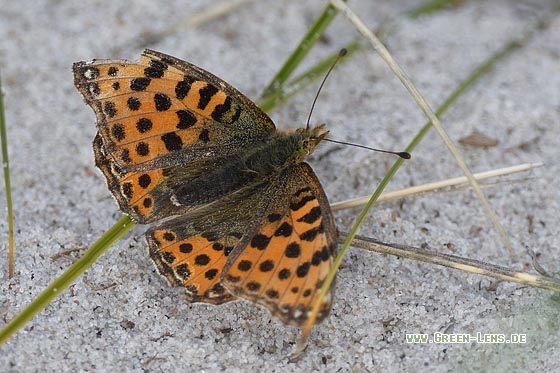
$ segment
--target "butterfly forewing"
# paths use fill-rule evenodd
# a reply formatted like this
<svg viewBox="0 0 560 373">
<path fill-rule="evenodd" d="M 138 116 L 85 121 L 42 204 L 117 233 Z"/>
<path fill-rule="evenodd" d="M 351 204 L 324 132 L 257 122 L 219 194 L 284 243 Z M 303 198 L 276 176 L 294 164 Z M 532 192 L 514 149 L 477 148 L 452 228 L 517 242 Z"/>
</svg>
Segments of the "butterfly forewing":
<svg viewBox="0 0 560 373">
<path fill-rule="evenodd" d="M 97 133 L 93 145 L 96 166 L 102 171 L 106 178 L 109 188 L 113 194 L 117 201 L 121 210 L 131 216 L 136 222 L 144 224 L 160 219 L 166 216 L 179 214 L 186 209 L 175 206 L 169 202 L 172 191 L 161 187 L 164 174 L 162 169 L 155 169 L 150 171 L 140 172 L 125 172 L 117 165 L 105 149 L 101 135 Z"/>
<path fill-rule="evenodd" d="M 162 53 L 146 50 L 139 63 L 126 61 L 98 60 L 89 63 L 80 62 L 73 65 L 75 84 L 96 114 L 99 134 L 94 142 L 96 163 L 106 176 L 108 183 L 122 210 L 130 215 L 139 223 L 148 223 L 169 216 L 182 214 L 192 206 L 174 206 L 171 200 L 174 191 L 223 159 L 241 151 L 251 144 L 268 137 L 275 128 L 271 120 L 253 103 L 234 88 L 213 75 L 193 65 Z M 176 168 L 180 168 L 180 178 L 166 178 L 166 174 L 176 174 Z"/>
<path fill-rule="evenodd" d="M 145 51 L 139 63 L 124 61 L 98 60 L 89 63 L 79 62 L 74 65 L 75 84 L 97 115 L 98 126 L 107 151 L 123 170 L 144 170 L 171 166 L 206 157 L 213 157 L 219 151 L 220 155 L 238 151 L 240 146 L 267 137 L 274 128 L 272 121 L 249 100 L 232 87 L 213 75 L 188 63 L 157 52 Z"/>
<path fill-rule="evenodd" d="M 289 168 L 281 174 L 277 182 L 269 187 L 264 196 L 264 202 L 246 234 L 229 258 L 222 277 L 223 284 L 235 295 L 263 305 L 284 322 L 289 324 L 300 325 L 304 323 L 312 306 L 316 294 L 331 268 L 336 242 L 336 231 L 328 202 L 313 171 L 307 164 L 303 163 Z M 323 301 L 317 320 L 321 321 L 330 311 L 333 292 L 332 288 Z"/>
</svg>

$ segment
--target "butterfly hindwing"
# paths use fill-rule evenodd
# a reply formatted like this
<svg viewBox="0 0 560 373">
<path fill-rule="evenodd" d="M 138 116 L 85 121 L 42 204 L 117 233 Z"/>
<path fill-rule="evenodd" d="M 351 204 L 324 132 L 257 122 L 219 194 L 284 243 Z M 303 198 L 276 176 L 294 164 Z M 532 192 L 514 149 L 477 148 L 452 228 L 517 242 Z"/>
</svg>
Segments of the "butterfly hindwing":
<svg viewBox="0 0 560 373">
<path fill-rule="evenodd" d="M 228 259 L 222 278 L 223 285 L 234 295 L 263 305 L 273 314 L 287 324 L 302 325 L 307 318 L 316 294 L 330 270 L 336 245 L 336 230 L 329 204 L 316 176 L 307 164 L 303 163 L 287 168 L 280 176 L 264 193 L 262 205 L 243 238 Z M 317 321 L 324 319 L 330 311 L 333 291 L 333 286 L 323 301 Z"/>
<path fill-rule="evenodd" d="M 219 304 L 236 299 L 223 286 L 220 281 L 221 270 L 233 248 L 239 241 L 238 232 L 218 233 L 213 231 L 203 232 L 186 227 L 178 229 L 174 226 L 158 226 L 146 233 L 150 248 L 150 254 L 160 274 L 167 278 L 171 286 L 180 286 L 185 287 L 186 299 L 191 302 L 202 302 L 214 304 Z"/>
<path fill-rule="evenodd" d="M 160 274 L 166 277 L 171 285 L 185 287 L 187 300 L 194 302 L 202 302 L 216 304 L 227 302 L 236 298 L 221 285 L 221 274 L 230 254 L 238 245 L 254 214 L 254 207 L 259 201 L 263 186 L 259 185 L 252 189 L 243 190 L 236 194 L 227 196 L 211 205 L 200 208 L 184 215 L 173 218 L 155 226 L 146 232 L 150 254 Z"/>
</svg>

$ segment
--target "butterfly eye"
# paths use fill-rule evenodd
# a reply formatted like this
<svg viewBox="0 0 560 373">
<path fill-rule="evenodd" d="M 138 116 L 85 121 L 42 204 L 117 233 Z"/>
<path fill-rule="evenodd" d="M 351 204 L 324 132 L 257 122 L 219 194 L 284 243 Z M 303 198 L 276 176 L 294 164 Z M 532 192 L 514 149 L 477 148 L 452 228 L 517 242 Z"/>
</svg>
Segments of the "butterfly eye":
<svg viewBox="0 0 560 373">
<path fill-rule="evenodd" d="M 312 153 L 315 146 L 313 145 L 314 143 L 312 140 L 312 138 L 307 138 L 303 140 L 302 144 L 303 146 L 304 156 L 308 156 Z"/>
</svg>

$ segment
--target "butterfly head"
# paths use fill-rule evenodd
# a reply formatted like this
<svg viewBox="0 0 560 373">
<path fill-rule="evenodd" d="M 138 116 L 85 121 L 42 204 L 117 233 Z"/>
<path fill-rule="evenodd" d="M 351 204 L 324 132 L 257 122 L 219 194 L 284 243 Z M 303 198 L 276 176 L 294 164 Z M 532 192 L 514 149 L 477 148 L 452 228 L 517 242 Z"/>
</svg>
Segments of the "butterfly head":
<svg viewBox="0 0 560 373">
<path fill-rule="evenodd" d="M 325 124 L 322 124 L 314 128 L 299 128 L 296 132 L 301 138 L 302 147 L 301 148 L 301 152 L 298 157 L 301 162 L 304 158 L 312 153 L 316 147 L 330 132 L 325 128 Z"/>
</svg>

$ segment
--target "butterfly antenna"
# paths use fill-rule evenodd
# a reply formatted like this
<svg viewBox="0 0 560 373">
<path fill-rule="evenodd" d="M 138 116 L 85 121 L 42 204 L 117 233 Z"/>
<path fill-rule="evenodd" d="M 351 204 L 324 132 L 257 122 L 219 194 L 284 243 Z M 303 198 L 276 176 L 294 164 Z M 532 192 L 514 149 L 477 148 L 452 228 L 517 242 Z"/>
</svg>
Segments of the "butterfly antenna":
<svg viewBox="0 0 560 373">
<path fill-rule="evenodd" d="M 328 138 L 324 138 L 323 141 L 345 145 L 353 146 L 356 147 L 373 151 L 379 152 L 396 155 L 404 159 L 409 159 L 411 158 L 411 154 L 407 152 L 396 152 L 385 150 L 370 147 L 362 145 L 345 142 L 341 141 L 333 140 Z"/>
<path fill-rule="evenodd" d="M 347 50 L 344 48 L 339 51 L 339 52 L 337 57 L 325 75 L 317 91 L 317 93 L 313 101 L 306 124 L 306 128 L 309 129 L 311 117 L 316 103 L 318 99 L 320 93 L 327 79 L 334 68 L 342 58 L 347 54 Z M 410 153 L 406 152 L 396 152 L 378 149 L 361 145 L 354 144 L 325 138 L 324 137 L 323 141 L 353 146 L 373 151 L 396 155 L 404 159 L 410 159 L 411 157 Z"/>
<path fill-rule="evenodd" d="M 347 54 L 347 49 L 343 48 L 339 52 L 337 57 L 325 75 L 320 85 L 312 104 L 307 121 L 306 126 L 307 130 L 310 126 L 310 119 L 312 114 L 319 95 L 327 79 L 331 72 L 337 64 L 341 59 L 343 57 Z"/>
</svg>

